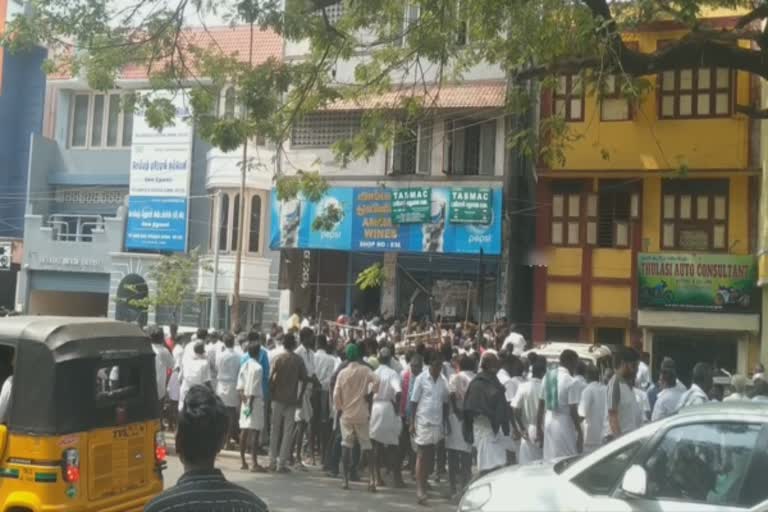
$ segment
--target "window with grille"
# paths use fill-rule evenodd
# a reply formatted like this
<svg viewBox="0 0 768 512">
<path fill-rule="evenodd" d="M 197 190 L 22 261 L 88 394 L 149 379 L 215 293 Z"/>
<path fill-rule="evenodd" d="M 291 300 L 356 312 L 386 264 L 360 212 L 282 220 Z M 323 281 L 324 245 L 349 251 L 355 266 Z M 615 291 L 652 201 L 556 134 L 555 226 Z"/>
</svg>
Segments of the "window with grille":
<svg viewBox="0 0 768 512">
<path fill-rule="evenodd" d="M 661 119 L 723 117 L 729 117 L 732 113 L 732 93 L 734 78 L 733 72 L 728 68 L 718 67 L 716 68 L 693 68 L 665 71 L 659 75 L 659 115 Z M 659 48 L 669 45 L 669 41 L 659 41 Z"/>
<path fill-rule="evenodd" d="M 332 25 L 336 25 L 342 17 L 344 12 L 344 7 L 343 2 L 340 1 L 336 3 L 325 7 L 324 10 L 329 23 Z M 322 15 L 322 11 L 318 11 L 318 15 Z"/>
<path fill-rule="evenodd" d="M 238 248 L 238 239 L 241 222 L 246 223 L 241 226 L 247 235 L 247 240 L 244 245 L 249 253 L 261 253 L 262 205 L 263 199 L 260 193 L 255 192 L 246 196 L 245 204 L 243 204 L 243 221 L 240 217 L 240 193 L 232 192 L 222 192 L 214 202 L 218 205 L 219 218 L 218 223 L 219 249 L 220 253 L 236 252 Z M 216 220 L 212 218 L 211 225 L 215 224 Z"/>
<path fill-rule="evenodd" d="M 573 122 L 584 121 L 584 90 L 581 77 L 578 73 L 559 76 L 555 89 L 554 98 L 554 114 L 563 117 L 566 121 Z"/>
<path fill-rule="evenodd" d="M 582 197 L 580 184 L 554 184 L 553 189 L 551 211 L 552 215 L 551 226 L 551 244 L 571 246 L 580 245 L 581 241 L 580 236 Z"/>
<path fill-rule="evenodd" d="M 445 124 L 445 135 L 443 162 L 446 167 L 443 172 L 449 175 L 495 175 L 496 124 L 495 120 L 484 121 L 472 120 L 448 120 Z"/>
<path fill-rule="evenodd" d="M 133 112 L 124 110 L 121 105 L 123 95 L 116 93 L 96 94 L 90 93 L 74 94 L 72 104 L 72 111 L 70 117 L 69 143 L 72 148 L 122 148 L 131 146 L 133 125 Z"/>
<path fill-rule="evenodd" d="M 248 248 L 248 252 L 256 253 L 260 252 L 260 243 L 261 221 L 262 216 L 261 211 L 262 200 L 260 195 L 254 194 L 251 199 L 250 210 L 249 239 Z"/>
<path fill-rule="evenodd" d="M 727 249 L 728 243 L 727 233 L 728 213 L 728 180 L 666 180 L 663 186 L 662 201 L 662 248 L 690 251 L 722 251 Z"/>
<path fill-rule="evenodd" d="M 630 220 L 639 216 L 639 196 L 634 190 L 633 184 L 616 180 L 601 180 L 599 184 L 599 192 L 597 196 L 597 229 L 596 244 L 600 247 L 627 248 L 630 244 Z M 588 243 L 596 243 L 593 241 L 588 239 Z"/>
<path fill-rule="evenodd" d="M 360 130 L 361 116 L 360 112 L 317 112 L 308 114 L 293 125 L 291 140 L 291 147 L 329 147 L 339 140 L 350 138 Z"/>
<path fill-rule="evenodd" d="M 601 121 L 622 121 L 631 120 L 633 116 L 633 107 L 631 99 L 626 97 L 622 92 L 622 88 L 626 81 L 625 77 L 619 74 L 611 74 L 606 76 L 602 86 L 602 92 L 600 100 Z M 637 42 L 625 42 L 626 47 L 636 51 L 640 48 Z"/>
<path fill-rule="evenodd" d="M 391 173 L 395 175 L 422 174 L 427 175 L 431 173 L 432 151 L 432 126 L 430 122 L 425 124 L 403 127 L 397 133 L 392 151 Z"/>
</svg>

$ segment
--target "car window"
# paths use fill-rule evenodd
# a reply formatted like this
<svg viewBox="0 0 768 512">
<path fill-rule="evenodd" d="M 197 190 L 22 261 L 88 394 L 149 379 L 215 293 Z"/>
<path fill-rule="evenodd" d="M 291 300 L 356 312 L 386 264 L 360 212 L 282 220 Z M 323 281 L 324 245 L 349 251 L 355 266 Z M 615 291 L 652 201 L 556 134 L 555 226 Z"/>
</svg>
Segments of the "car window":
<svg viewBox="0 0 768 512">
<path fill-rule="evenodd" d="M 611 493 L 617 484 L 619 479 L 623 474 L 635 454 L 645 441 L 639 440 L 628 445 L 610 454 L 583 471 L 571 481 L 585 492 L 591 495 L 607 495 Z"/>
<path fill-rule="evenodd" d="M 764 480 L 751 477 L 754 471 L 765 467 L 765 450 L 756 450 L 763 426 L 756 424 L 723 422 L 680 426 L 670 429 L 645 463 L 648 478 L 647 497 L 651 499 L 672 500 L 723 506 L 752 506 L 766 499 L 768 495 Z"/>
</svg>

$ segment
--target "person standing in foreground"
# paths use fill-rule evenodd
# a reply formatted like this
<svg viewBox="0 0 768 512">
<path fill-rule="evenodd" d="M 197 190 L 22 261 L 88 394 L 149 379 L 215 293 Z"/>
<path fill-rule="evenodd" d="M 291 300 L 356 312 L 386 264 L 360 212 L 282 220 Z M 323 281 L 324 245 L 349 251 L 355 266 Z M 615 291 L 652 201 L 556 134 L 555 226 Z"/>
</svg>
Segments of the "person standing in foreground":
<svg viewBox="0 0 768 512">
<path fill-rule="evenodd" d="M 708 402 L 709 398 L 708 394 L 712 387 L 713 383 L 713 376 L 712 367 L 706 363 L 699 362 L 693 367 L 692 378 L 693 382 L 691 386 L 681 397 L 677 407 L 677 410 L 692 406 L 704 404 Z"/>
<path fill-rule="evenodd" d="M 642 412 L 634 391 L 634 381 L 636 376 L 639 359 L 639 355 L 634 349 L 624 348 L 618 355 L 618 365 L 613 376 L 608 384 L 607 395 L 608 424 L 607 435 L 611 440 L 639 428 L 641 424 Z"/>
<path fill-rule="evenodd" d="M 352 469 L 352 451 L 356 441 L 360 446 L 361 451 L 370 453 L 372 447 L 370 439 L 369 414 L 369 406 L 368 397 L 374 388 L 379 386 L 378 378 L 368 366 L 361 363 L 360 348 L 355 344 L 349 344 L 346 349 L 348 365 L 340 371 L 335 383 L 334 394 L 334 404 L 340 414 L 340 424 L 342 452 L 342 462 L 344 477 L 344 489 L 349 489 L 349 482 Z M 371 462 L 369 469 L 369 491 L 376 492 L 376 458 L 368 457 Z"/>
<path fill-rule="evenodd" d="M 464 402 L 468 387 L 475 376 L 475 364 L 473 359 L 465 354 L 459 358 L 459 373 L 452 375 L 448 382 L 448 387 L 451 409 L 449 416 L 450 429 L 446 441 L 446 446 L 448 457 L 448 472 L 450 491 L 452 496 L 456 495 L 457 491 L 464 488 L 470 482 L 472 470 L 472 445 L 464 439 L 463 432 Z"/>
<path fill-rule="evenodd" d="M 425 504 L 427 499 L 426 489 L 427 485 L 427 477 L 431 472 L 435 457 L 435 447 L 443 437 L 443 429 L 448 417 L 448 403 L 449 395 L 446 382 L 442 374 L 442 359 L 438 353 L 433 353 L 428 373 L 424 372 L 416 379 L 410 400 L 412 409 L 414 413 L 414 420 L 411 424 L 411 429 L 417 449 L 416 470 L 417 500 L 421 504 Z"/>
<path fill-rule="evenodd" d="M 402 480 L 401 471 L 398 454 L 398 447 L 402 424 L 398 413 L 400 399 L 402 391 L 400 377 L 390 366 L 391 360 L 391 351 L 387 348 L 382 348 L 378 358 L 380 365 L 374 372 L 380 383 L 374 395 L 370 421 L 370 433 L 374 451 L 373 456 L 376 460 L 377 473 L 376 478 L 376 485 L 385 486 L 381 474 L 382 465 L 389 469 L 393 477 L 393 485 L 396 489 L 406 486 Z"/>
<path fill-rule="evenodd" d="M 586 377 L 587 385 L 581 393 L 581 398 L 578 407 L 578 413 L 582 421 L 583 439 L 584 437 L 583 449 L 583 453 L 588 454 L 600 447 L 604 438 L 604 429 L 606 418 L 606 387 L 600 380 L 600 373 L 597 367 L 590 365 L 586 369 Z"/>
<path fill-rule="evenodd" d="M 290 333 L 285 335 L 283 342 L 284 351 L 273 360 L 269 389 L 272 402 L 270 441 L 270 470 L 282 473 L 288 473 L 287 463 L 292 445 L 295 413 L 297 406 L 301 403 L 307 379 L 307 373 L 302 359 L 294 353 L 296 342 L 294 335 Z"/>
<path fill-rule="evenodd" d="M 681 392 L 677 385 L 677 379 L 675 370 L 671 367 L 661 369 L 658 387 L 661 391 L 659 393 L 655 404 L 652 411 L 651 421 L 656 421 L 671 416 L 676 410 L 683 392 Z"/>
<path fill-rule="evenodd" d="M 536 357 L 531 364 L 531 378 L 525 382 L 521 384 L 512 402 L 512 406 L 514 414 L 513 421 L 520 433 L 521 439 L 519 454 L 519 464 L 527 464 L 542 459 L 542 452 L 537 435 L 536 421 L 539 399 L 541 393 L 542 379 L 546 373 L 547 367 L 546 359 L 542 357 Z"/>
<path fill-rule="evenodd" d="M 179 424 L 175 442 L 176 450 L 184 467 L 184 473 L 178 481 L 175 487 L 168 489 L 148 503 L 144 512 L 268 512 L 268 506 L 249 490 L 227 481 L 222 472 L 214 467 L 215 458 L 224 446 L 227 430 L 227 416 L 224 405 L 209 388 L 202 386 L 193 386 L 186 394 L 179 417 Z"/>
<path fill-rule="evenodd" d="M 230 419 L 229 424 L 229 430 L 226 442 L 230 447 L 232 438 L 237 436 L 237 408 L 240 403 L 237 389 L 238 373 L 240 369 L 240 358 L 234 350 L 235 340 L 233 335 L 228 333 L 223 336 L 224 349 L 216 353 L 215 367 L 217 376 L 216 391 L 217 396 L 221 399 L 227 409 L 227 412 Z"/>
<path fill-rule="evenodd" d="M 573 373 L 579 360 L 578 356 L 575 351 L 568 349 L 561 352 L 559 368 L 550 370 L 547 374 L 541 388 L 537 419 L 537 437 L 543 441 L 543 460 L 547 462 L 560 457 L 576 455 L 581 451 L 582 438 L 577 408 L 579 403 L 578 390 L 574 384 Z"/>
<path fill-rule="evenodd" d="M 248 469 L 245 457 L 246 448 L 250 445 L 253 464 L 250 472 L 259 473 L 266 471 L 258 464 L 259 436 L 264 426 L 264 415 L 262 379 L 263 366 L 257 361 L 262 347 L 257 343 L 251 343 L 248 347 L 248 352 L 251 357 L 240 367 L 237 379 L 237 390 L 240 394 L 240 409 L 239 426 L 241 430 L 240 441 L 240 452 L 243 471 Z"/>
<path fill-rule="evenodd" d="M 466 393 L 464 401 L 464 411 L 463 432 L 465 441 L 473 444 L 477 451 L 477 458 L 480 477 L 506 464 L 505 439 L 509 434 L 510 423 L 509 408 L 505 398 L 505 389 L 496 376 L 500 366 L 498 356 L 491 352 L 486 352 L 481 358 L 480 364 L 481 372 L 471 381 Z"/>
</svg>

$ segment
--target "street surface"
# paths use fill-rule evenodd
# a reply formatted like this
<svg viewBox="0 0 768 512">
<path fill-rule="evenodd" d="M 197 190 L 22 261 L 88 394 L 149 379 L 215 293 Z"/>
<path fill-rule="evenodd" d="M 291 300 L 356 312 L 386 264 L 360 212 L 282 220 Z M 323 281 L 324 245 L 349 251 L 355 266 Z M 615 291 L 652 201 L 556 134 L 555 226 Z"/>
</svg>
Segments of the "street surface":
<svg viewBox="0 0 768 512">
<path fill-rule="evenodd" d="M 397 511 L 402 512 L 431 510 L 438 512 L 454 512 L 457 507 L 436 495 L 430 501 L 428 507 L 419 506 L 416 502 L 415 484 L 405 475 L 408 489 L 398 490 L 385 487 L 380 489 L 374 494 L 367 492 L 366 482 L 351 483 L 351 490 L 346 491 L 341 488 L 341 480 L 329 478 L 318 468 L 303 472 L 295 471 L 288 475 L 274 474 L 253 474 L 239 469 L 240 465 L 239 458 L 232 452 L 220 454 L 217 460 L 217 467 L 223 471 L 228 480 L 245 487 L 252 491 L 267 503 L 271 512 L 374 512 Z M 173 486 L 184 471 L 177 457 L 169 456 L 167 469 L 164 473 L 166 487 Z M 260 464 L 265 465 L 268 460 L 264 457 L 260 457 Z M 439 486 L 438 490 L 442 491 L 444 486 Z"/>
</svg>

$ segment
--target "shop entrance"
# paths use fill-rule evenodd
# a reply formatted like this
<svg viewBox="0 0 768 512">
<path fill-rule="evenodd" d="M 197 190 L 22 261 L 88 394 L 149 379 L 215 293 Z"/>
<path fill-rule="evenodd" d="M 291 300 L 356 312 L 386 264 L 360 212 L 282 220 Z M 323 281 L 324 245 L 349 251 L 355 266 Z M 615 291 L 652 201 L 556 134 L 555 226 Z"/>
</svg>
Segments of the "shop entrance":
<svg viewBox="0 0 768 512">
<path fill-rule="evenodd" d="M 698 333 L 676 333 L 674 334 L 655 334 L 653 340 L 653 366 L 656 375 L 664 357 L 670 357 L 675 361 L 678 377 L 689 387 L 691 383 L 691 375 L 694 365 L 699 362 L 709 363 L 714 367 L 725 370 L 732 374 L 736 373 L 738 361 L 738 344 L 736 338 L 731 335 L 705 335 Z"/>
<path fill-rule="evenodd" d="M 36 315 L 73 316 L 106 317 L 108 310 L 108 294 L 93 293 L 33 290 L 29 298 L 29 314 Z"/>
</svg>

